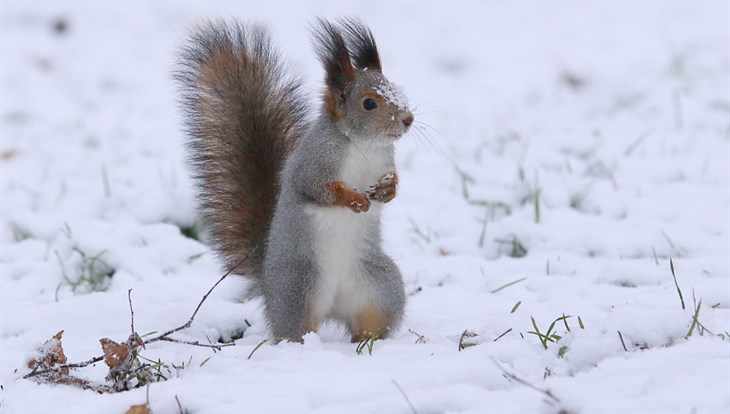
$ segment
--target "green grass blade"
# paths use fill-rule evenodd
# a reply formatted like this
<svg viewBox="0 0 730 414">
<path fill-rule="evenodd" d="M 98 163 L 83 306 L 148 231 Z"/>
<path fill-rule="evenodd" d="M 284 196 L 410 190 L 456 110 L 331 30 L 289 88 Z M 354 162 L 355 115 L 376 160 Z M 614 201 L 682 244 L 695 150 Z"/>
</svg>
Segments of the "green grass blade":
<svg viewBox="0 0 730 414">
<path fill-rule="evenodd" d="M 677 290 L 681 303 L 682 308 L 683 310 L 686 308 L 682 293 L 677 281 L 675 270 L 672 258 L 670 258 L 670 268 L 674 281 Z"/>
<path fill-rule="evenodd" d="M 523 277 L 523 278 L 510 282 L 496 289 L 491 291 L 492 294 L 496 293 L 506 288 L 521 282 L 527 279 L 527 277 Z"/>
</svg>

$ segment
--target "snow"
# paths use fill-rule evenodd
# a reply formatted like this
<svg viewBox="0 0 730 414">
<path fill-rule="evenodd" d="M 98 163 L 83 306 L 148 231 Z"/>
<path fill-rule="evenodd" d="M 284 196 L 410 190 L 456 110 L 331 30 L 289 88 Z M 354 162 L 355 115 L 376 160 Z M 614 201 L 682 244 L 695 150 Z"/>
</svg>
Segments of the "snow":
<svg viewBox="0 0 730 414">
<path fill-rule="evenodd" d="M 0 409 L 3 413 L 120 412 L 145 401 L 145 389 L 103 395 L 65 385 L 40 384 L 21 378 L 39 347 L 61 329 L 68 362 L 79 362 L 101 354 L 99 338 L 122 342 L 131 334 L 127 290 L 132 289 L 136 329 L 140 334 L 177 327 L 187 321 L 200 299 L 222 274 L 207 245 L 180 233 L 196 223 L 194 195 L 186 167 L 177 97 L 170 74 L 186 28 L 205 17 L 236 16 L 265 24 L 295 71 L 303 75 L 314 100 L 323 76 L 305 33 L 314 16 L 358 16 L 372 26 L 387 78 L 404 86 L 417 118 L 410 133 L 397 142 L 398 196 L 383 209 L 386 247 L 401 268 L 409 297 L 402 329 L 359 356 L 340 328 L 328 325 L 299 344 L 263 345 L 248 359 L 255 346 L 268 337 L 259 300 L 244 300 L 245 281 L 228 277 L 204 303 L 191 328 L 175 336 L 185 340 L 228 339 L 245 330 L 235 346 L 218 351 L 158 341 L 142 352 L 145 357 L 187 367 L 148 389 L 154 413 L 178 413 L 176 395 L 184 408 L 194 413 L 273 412 L 412 412 L 408 400 L 418 412 L 722 413 L 730 411 L 730 30 L 728 2 L 715 0 L 699 3 L 676 0 L 638 2 L 592 1 L 524 2 L 460 0 L 437 5 L 411 1 L 371 2 L 330 2 L 140 1 L 111 2 L 27 0 L 3 2 L 0 23 L 1 194 L 0 211 Z M 81 274 L 104 276 L 90 261 L 95 256 L 115 271 L 106 291 L 73 290 L 68 282 Z M 542 333 L 562 314 L 572 317 L 554 326 L 561 339 L 545 349 L 533 331 L 532 317 Z M 101 364 L 75 371 L 79 377 L 102 383 L 107 370 Z M 555 396 L 560 402 L 504 376 L 500 368 Z M 701 328 L 686 338 L 699 300 Z M 669 263 L 671 257 L 685 306 L 681 305 Z M 458 350 L 464 330 L 477 334 L 462 340 L 477 344 Z"/>
<path fill-rule="evenodd" d="M 383 82 L 376 88 L 376 92 L 381 96 L 401 110 L 407 110 L 409 107 L 409 102 L 406 95 L 403 87 L 399 85 L 394 84 L 391 82 Z"/>
</svg>

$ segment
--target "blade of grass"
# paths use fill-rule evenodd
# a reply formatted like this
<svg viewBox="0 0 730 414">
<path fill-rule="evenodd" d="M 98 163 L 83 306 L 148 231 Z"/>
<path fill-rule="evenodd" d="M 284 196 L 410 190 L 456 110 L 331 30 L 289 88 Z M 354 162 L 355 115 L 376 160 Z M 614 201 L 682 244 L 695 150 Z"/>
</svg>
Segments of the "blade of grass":
<svg viewBox="0 0 730 414">
<path fill-rule="evenodd" d="M 672 258 L 670 258 L 670 268 L 674 281 L 677 290 L 681 303 L 681 305 L 683 310 L 686 308 L 681 289 L 678 285 L 677 279 L 676 277 L 675 270 Z"/>
<path fill-rule="evenodd" d="M 249 360 L 250 360 L 255 352 L 262 346 L 266 343 L 270 341 L 273 338 L 267 338 L 263 340 L 256 345 L 247 358 Z"/>
<path fill-rule="evenodd" d="M 698 318 L 700 311 L 702 303 L 702 299 L 700 299 L 699 303 L 698 303 L 694 313 L 692 322 L 687 335 L 686 334 L 686 338 L 688 338 L 692 335 L 694 330 L 698 324 Z"/>
<path fill-rule="evenodd" d="M 527 277 L 523 277 L 523 278 L 510 282 L 496 289 L 491 291 L 492 294 L 496 293 L 506 288 L 521 282 L 527 279 Z"/>
<path fill-rule="evenodd" d="M 570 332 L 572 331 L 567 323 L 567 318 L 565 314 L 563 314 L 563 321 L 567 331 Z"/>
<path fill-rule="evenodd" d="M 534 332 L 527 332 L 530 333 L 535 334 L 540 340 L 544 348 L 544 349 L 548 349 L 547 343 L 547 339 L 545 335 L 541 334 L 534 318 L 535 317 L 531 317 L 531 319 L 533 326 L 535 330 Z"/>
</svg>

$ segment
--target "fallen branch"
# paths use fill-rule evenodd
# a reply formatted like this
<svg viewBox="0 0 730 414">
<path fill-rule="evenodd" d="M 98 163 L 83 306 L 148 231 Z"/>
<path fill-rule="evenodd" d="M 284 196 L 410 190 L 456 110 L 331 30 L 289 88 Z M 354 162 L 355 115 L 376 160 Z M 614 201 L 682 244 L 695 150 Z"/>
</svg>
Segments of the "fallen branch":
<svg viewBox="0 0 730 414">
<path fill-rule="evenodd" d="M 137 332 L 136 331 L 134 327 L 134 312 L 131 298 L 131 294 L 132 288 L 128 289 L 128 301 L 130 310 L 131 330 L 132 335 L 133 335 Z"/>
<path fill-rule="evenodd" d="M 146 343 L 150 343 L 158 341 L 165 341 L 186 343 L 182 341 L 170 340 L 172 338 L 166 338 L 172 334 L 191 327 L 196 316 L 201 307 L 208 297 L 216 287 L 236 269 L 246 260 L 253 251 L 250 252 L 234 266 L 225 273 L 208 291 L 202 298 L 195 309 L 190 318 L 186 323 L 176 328 L 169 330 L 158 336 L 145 341 Z M 209 346 L 204 344 L 195 343 L 195 346 Z M 231 346 L 227 344 L 221 344 L 221 346 Z M 189 343 L 187 344 L 193 345 L 194 343 Z"/>
<path fill-rule="evenodd" d="M 94 363 L 102 361 L 105 358 L 102 356 L 98 356 L 86 361 L 77 363 L 65 364 L 60 365 L 56 367 L 40 370 L 35 370 L 23 376 L 22 378 L 25 379 L 33 377 L 50 373 L 59 372 L 64 369 L 79 368 L 85 367 Z"/>
<path fill-rule="evenodd" d="M 135 345 L 143 346 L 147 343 L 161 341 L 178 343 L 188 345 L 212 348 L 218 351 L 224 347 L 236 345 L 232 342 L 223 344 L 206 344 L 195 341 L 186 341 L 168 337 L 169 335 L 190 328 L 197 314 L 208 297 L 216 287 L 236 269 L 245 262 L 253 251 L 253 250 L 234 266 L 227 271 L 207 292 L 201 299 L 188 321 L 184 324 L 176 328 L 167 331 L 157 336 L 146 341 L 143 341 L 136 332 L 134 328 L 134 314 L 131 297 L 131 289 L 128 290 L 128 300 L 130 311 L 132 333 L 126 344 L 116 344 L 120 346 L 126 346 L 129 351 L 134 351 Z M 62 372 L 66 372 L 72 368 L 80 368 L 88 366 L 104 360 L 108 354 L 105 350 L 105 355 L 98 356 L 82 362 L 66 364 L 40 369 L 37 367 L 32 371 L 21 378 L 25 379 Z"/>
<path fill-rule="evenodd" d="M 418 414 L 416 409 L 403 389 L 393 378 L 392 382 L 394 385 L 398 390 L 405 400 L 411 410 L 412 414 Z"/>
<path fill-rule="evenodd" d="M 201 343 L 198 341 L 186 341 L 168 337 L 164 337 L 159 339 L 159 341 L 163 341 L 182 344 L 187 345 L 203 347 L 211 348 L 216 351 L 220 351 L 222 347 L 235 346 L 234 342 L 223 343 L 219 344 L 214 344 L 210 343 L 210 344 Z"/>
</svg>

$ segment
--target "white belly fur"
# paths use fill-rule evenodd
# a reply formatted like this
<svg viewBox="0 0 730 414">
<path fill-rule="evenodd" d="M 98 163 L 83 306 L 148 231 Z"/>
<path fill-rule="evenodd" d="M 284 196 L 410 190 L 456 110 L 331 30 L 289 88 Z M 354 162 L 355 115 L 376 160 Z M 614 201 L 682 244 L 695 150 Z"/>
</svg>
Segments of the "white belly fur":
<svg viewBox="0 0 730 414">
<path fill-rule="evenodd" d="M 317 257 L 321 278 L 318 282 L 316 311 L 320 318 L 336 317 L 341 318 L 351 318 L 360 310 L 371 303 L 372 293 L 362 274 L 361 262 L 366 242 L 366 229 L 372 226 L 379 226 L 381 203 L 372 203 L 367 213 L 356 213 L 347 208 L 337 207 L 309 206 L 308 211 L 312 218 L 317 238 Z M 363 149 L 354 146 L 350 151 L 343 165 L 340 179 L 350 186 L 361 192 L 365 191 L 385 173 L 392 171 L 393 166 L 389 164 L 388 150 L 393 148 L 369 148 L 366 155 Z"/>
</svg>

